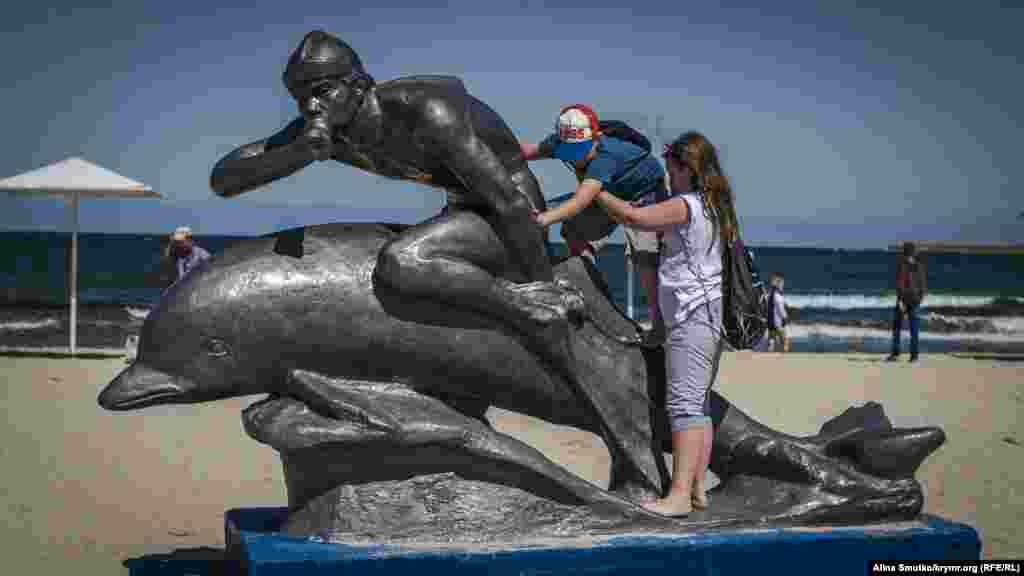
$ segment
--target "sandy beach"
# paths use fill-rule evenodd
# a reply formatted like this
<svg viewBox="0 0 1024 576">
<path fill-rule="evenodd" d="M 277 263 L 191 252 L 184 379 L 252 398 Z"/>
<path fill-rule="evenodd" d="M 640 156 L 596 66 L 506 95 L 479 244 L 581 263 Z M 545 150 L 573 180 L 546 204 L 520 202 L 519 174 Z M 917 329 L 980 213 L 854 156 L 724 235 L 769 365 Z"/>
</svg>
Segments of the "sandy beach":
<svg viewBox="0 0 1024 576">
<path fill-rule="evenodd" d="M 128 574 L 128 566 L 167 557 L 214 562 L 223 546 L 223 512 L 231 507 L 281 506 L 287 500 L 276 453 L 244 435 L 239 412 L 256 397 L 192 406 L 153 407 L 140 412 L 112 413 L 100 409 L 94 400 L 102 387 L 125 366 L 123 359 L 78 359 L 0 356 L 5 414 L 0 430 L 5 489 L 0 495 L 8 513 L 0 548 L 11 574 L 80 573 Z M 1024 362 L 927 354 L 918 365 L 882 363 L 880 356 L 848 354 L 787 355 L 743 353 L 726 354 L 717 389 L 737 406 L 770 425 L 793 434 L 812 434 L 826 420 L 849 406 L 871 400 L 880 401 L 896 426 L 939 425 L 947 431 L 948 443 L 927 460 L 917 476 L 927 489 L 926 512 L 973 525 L 982 535 L 985 557 L 1008 558 L 1024 556 L 1024 537 L 1016 534 L 1024 504 L 1024 424 L 1017 418 L 1024 404 Z M 526 440 L 574 472 L 603 486 L 607 483 L 608 456 L 600 440 L 589 433 L 558 427 L 521 415 L 493 409 L 489 415 L 497 428 Z"/>
</svg>

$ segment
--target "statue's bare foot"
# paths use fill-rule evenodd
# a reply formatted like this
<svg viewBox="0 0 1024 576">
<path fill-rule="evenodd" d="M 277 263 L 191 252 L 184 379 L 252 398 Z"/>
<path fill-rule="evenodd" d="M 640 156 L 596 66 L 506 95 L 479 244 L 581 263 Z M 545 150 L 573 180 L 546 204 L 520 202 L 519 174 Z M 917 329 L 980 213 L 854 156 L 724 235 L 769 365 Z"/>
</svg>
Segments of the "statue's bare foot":
<svg viewBox="0 0 1024 576">
<path fill-rule="evenodd" d="M 517 284 L 502 280 L 499 280 L 508 297 L 509 304 L 519 311 L 524 318 L 538 327 L 567 322 L 576 322 L 582 319 L 585 309 L 585 303 L 582 293 L 564 280 L 553 282 L 536 282 Z"/>
</svg>

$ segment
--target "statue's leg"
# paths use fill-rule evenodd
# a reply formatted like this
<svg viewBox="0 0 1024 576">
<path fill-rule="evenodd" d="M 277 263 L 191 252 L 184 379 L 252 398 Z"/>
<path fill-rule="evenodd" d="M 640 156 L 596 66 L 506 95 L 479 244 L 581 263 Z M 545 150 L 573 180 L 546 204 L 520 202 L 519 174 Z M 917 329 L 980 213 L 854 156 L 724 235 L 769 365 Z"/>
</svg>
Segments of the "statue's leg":
<svg viewBox="0 0 1024 576">
<path fill-rule="evenodd" d="M 563 322 L 572 312 L 584 308 L 579 296 L 552 282 L 514 283 L 504 278 L 509 263 L 503 244 L 487 219 L 473 211 L 452 207 L 448 212 L 410 228 L 382 249 L 374 274 L 375 283 L 406 295 L 440 300 L 455 306 L 468 308 L 512 326 L 528 336 L 544 325 Z"/>
<path fill-rule="evenodd" d="M 579 334 L 564 321 L 570 311 L 583 308 L 583 298 L 576 293 L 568 303 L 565 289 L 554 283 L 515 284 L 499 277 L 504 263 L 502 245 L 487 220 L 474 212 L 456 209 L 406 231 L 382 250 L 375 273 L 375 282 L 404 294 L 437 299 L 455 306 L 470 308 L 485 316 L 496 317 L 520 335 L 525 346 L 562 377 L 592 414 L 620 472 L 629 469 L 631 474 L 615 474 L 617 480 L 633 479 L 629 493 L 656 492 L 661 483 L 656 460 L 650 450 L 649 426 L 640 426 L 636 420 L 622 417 L 624 407 L 615 402 L 610 390 L 620 385 L 613 376 L 622 364 L 602 347 L 590 341 L 597 336 Z"/>
</svg>

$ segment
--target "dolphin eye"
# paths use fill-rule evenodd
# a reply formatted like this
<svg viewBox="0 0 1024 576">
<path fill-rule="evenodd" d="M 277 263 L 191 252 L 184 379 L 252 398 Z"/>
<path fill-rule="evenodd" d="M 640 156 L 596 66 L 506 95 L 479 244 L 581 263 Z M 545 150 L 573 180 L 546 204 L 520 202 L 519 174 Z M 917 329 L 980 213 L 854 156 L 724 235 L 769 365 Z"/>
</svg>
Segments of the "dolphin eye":
<svg viewBox="0 0 1024 576">
<path fill-rule="evenodd" d="M 226 343 L 219 339 L 213 338 L 206 341 L 205 346 L 206 351 L 210 356 L 217 357 L 225 356 L 230 353 L 230 350 Z"/>
</svg>

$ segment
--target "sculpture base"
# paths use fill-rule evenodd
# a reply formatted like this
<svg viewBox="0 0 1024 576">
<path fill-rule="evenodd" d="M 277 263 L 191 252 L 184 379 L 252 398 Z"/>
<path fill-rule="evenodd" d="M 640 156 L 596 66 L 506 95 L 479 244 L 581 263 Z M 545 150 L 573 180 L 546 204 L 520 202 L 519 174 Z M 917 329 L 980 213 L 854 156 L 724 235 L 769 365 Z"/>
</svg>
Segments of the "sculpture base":
<svg viewBox="0 0 1024 576">
<path fill-rule="evenodd" d="M 278 532 L 288 513 L 286 508 L 251 508 L 228 510 L 225 521 L 228 568 L 248 575 L 391 574 L 426 576 L 432 574 L 625 574 L 698 573 L 718 574 L 780 572 L 796 574 L 864 575 L 871 560 L 979 560 L 982 544 L 974 528 L 925 514 L 913 521 L 850 527 L 749 529 L 650 535 L 632 534 L 508 542 L 504 546 L 340 544 L 283 536 Z"/>
</svg>

